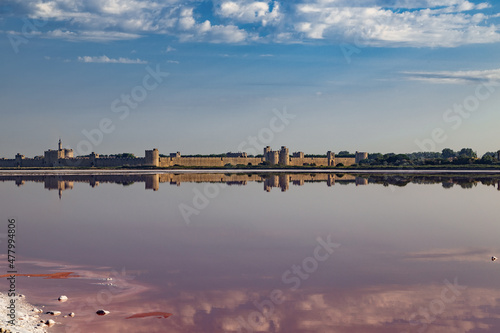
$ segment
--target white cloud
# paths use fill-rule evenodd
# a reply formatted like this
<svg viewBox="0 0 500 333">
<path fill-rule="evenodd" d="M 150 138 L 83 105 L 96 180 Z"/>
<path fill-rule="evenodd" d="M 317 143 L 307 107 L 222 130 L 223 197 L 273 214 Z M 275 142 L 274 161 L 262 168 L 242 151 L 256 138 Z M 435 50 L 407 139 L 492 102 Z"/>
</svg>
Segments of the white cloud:
<svg viewBox="0 0 500 333">
<path fill-rule="evenodd" d="M 262 1 L 240 0 L 227 1 L 223 0 L 218 7 L 218 14 L 223 17 L 232 19 L 237 22 L 248 23 L 252 23 L 259 22 L 264 26 L 278 22 L 281 18 L 280 7 L 279 3 L 275 1 Z"/>
<path fill-rule="evenodd" d="M 256 41 L 284 43 L 297 43 L 321 40 L 331 43 L 342 43 L 386 47 L 452 47 L 471 44 L 500 42 L 499 28 L 488 20 L 499 17 L 498 13 L 481 12 L 492 5 L 488 2 L 474 2 L 466 0 L 297 0 L 289 2 L 270 0 L 213 0 L 213 11 L 208 13 L 200 8 L 201 0 L 3 0 L 25 11 L 19 15 L 48 20 L 57 24 L 64 24 L 64 29 L 58 28 L 48 31 L 41 29 L 43 37 L 90 41 L 107 41 L 138 38 L 146 34 L 164 34 L 178 37 L 181 41 L 197 41 L 219 43 L 244 43 Z"/>
<path fill-rule="evenodd" d="M 147 61 L 146 61 L 139 59 L 135 59 L 123 58 L 121 57 L 116 59 L 110 58 L 105 55 L 102 56 L 96 57 L 95 57 L 88 56 L 78 57 L 78 61 L 80 62 L 89 63 L 110 63 L 131 64 L 147 64 Z"/>
<path fill-rule="evenodd" d="M 48 38 L 54 38 L 70 40 L 77 40 L 88 41 L 101 42 L 119 40 L 126 40 L 135 39 L 140 37 L 140 35 L 131 33 L 118 32 L 96 31 L 73 31 L 56 29 L 56 30 L 49 31 L 44 34 L 43 37 Z"/>
<path fill-rule="evenodd" d="M 428 72 L 404 72 L 402 73 L 407 79 L 412 80 L 426 81 L 432 83 L 461 84 L 472 83 L 476 84 L 480 82 L 500 82 L 500 69 L 491 69 L 493 70 L 471 71 L 450 71 Z"/>
<path fill-rule="evenodd" d="M 208 28 L 207 26 L 203 27 L 200 31 L 213 43 L 239 43 L 244 41 L 249 38 L 249 34 L 244 30 L 240 29 L 236 26 L 232 25 L 225 26 L 221 25 L 215 25 Z"/>
<path fill-rule="evenodd" d="M 487 4 L 476 5 L 464 0 L 458 0 L 396 1 L 392 7 L 381 7 L 377 1 L 353 1 L 341 0 L 337 1 L 316 0 L 296 5 L 297 10 L 295 30 L 310 39 L 329 39 L 374 46 L 447 47 L 451 47 L 468 44 L 500 42 L 500 35 L 497 28 L 493 25 L 484 25 L 489 16 L 479 13 L 465 13 L 471 10 L 477 10 L 486 8 Z M 424 9 L 407 10 L 406 7 L 423 6 Z"/>
<path fill-rule="evenodd" d="M 207 20 L 194 14 L 195 6 L 200 2 L 196 0 L 182 1 L 178 0 L 26 0 L 7 0 L 23 7 L 29 17 L 65 23 L 65 29 L 56 29 L 41 35 L 50 38 L 59 38 L 71 40 L 102 41 L 137 38 L 145 34 L 164 34 L 177 36 L 183 40 L 203 41 L 218 43 L 238 43 L 243 42 L 251 35 L 232 24 L 225 25 L 221 24 L 213 25 Z M 270 13 L 270 17 L 262 20 L 272 20 L 274 14 Z"/>
</svg>

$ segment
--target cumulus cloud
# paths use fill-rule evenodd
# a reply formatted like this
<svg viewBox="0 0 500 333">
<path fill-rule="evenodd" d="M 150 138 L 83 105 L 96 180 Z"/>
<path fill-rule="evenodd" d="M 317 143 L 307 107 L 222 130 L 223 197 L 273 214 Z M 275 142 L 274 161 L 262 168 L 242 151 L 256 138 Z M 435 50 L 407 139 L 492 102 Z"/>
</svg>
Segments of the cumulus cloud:
<svg viewBox="0 0 500 333">
<path fill-rule="evenodd" d="M 253 23 L 258 22 L 265 26 L 269 24 L 277 23 L 281 19 L 280 6 L 277 1 L 263 1 L 241 0 L 237 0 L 235 1 L 222 1 L 218 7 L 218 14 L 225 18 L 231 18 L 237 22 L 248 23 Z"/>
<path fill-rule="evenodd" d="M 424 81 L 432 83 L 462 84 L 472 83 L 475 84 L 482 82 L 500 82 L 500 69 L 491 69 L 493 70 L 471 71 L 449 71 L 427 72 L 401 72 L 408 80 L 415 80 Z"/>
<path fill-rule="evenodd" d="M 245 43 L 257 41 L 283 43 L 297 43 L 315 41 L 386 47 L 452 47 L 471 44 L 500 42 L 500 33 L 494 23 L 499 14 L 483 11 L 491 6 L 489 2 L 474 2 L 466 0 L 299 0 L 288 2 L 272 0 L 212 0 L 212 10 L 202 6 L 199 0 L 6 0 L 7 4 L 13 3 L 20 16 L 42 19 L 65 26 L 48 32 L 43 30 L 43 37 L 74 40 L 101 41 L 136 38 L 150 34 L 164 34 L 178 37 L 182 41 L 191 41 L 221 43 Z"/>
<path fill-rule="evenodd" d="M 297 19 L 295 25 L 296 31 L 311 39 L 329 39 L 349 41 L 359 44 L 374 46 L 445 47 L 451 47 L 468 44 L 500 42 L 500 35 L 495 25 L 484 25 L 488 17 L 484 13 L 469 12 L 486 8 L 487 4 L 476 5 L 466 0 L 404 1 L 395 1 L 392 6 L 382 6 L 376 1 L 348 1 L 344 0 L 332 1 L 315 0 L 310 2 L 297 5 Z M 417 9 L 409 10 L 408 7 L 413 8 L 418 5 Z"/>
<path fill-rule="evenodd" d="M 89 63 L 111 63 L 130 64 L 147 64 L 147 61 L 146 61 L 139 59 L 135 59 L 123 58 L 121 57 L 116 59 L 110 58 L 104 55 L 102 56 L 95 56 L 97 57 L 88 56 L 78 57 L 78 61 L 80 62 Z"/>
<path fill-rule="evenodd" d="M 214 25 L 209 21 L 195 14 L 195 5 L 199 5 L 199 1 L 161 0 L 31 0 L 24 1 L 16 0 L 6 0 L 15 3 L 24 10 L 26 15 L 33 19 L 41 19 L 60 23 L 64 23 L 65 29 L 59 29 L 44 32 L 43 36 L 49 38 L 62 38 L 72 40 L 105 41 L 110 40 L 137 38 L 146 34 L 164 34 L 177 36 L 183 41 L 204 41 L 218 43 L 237 43 L 244 42 L 246 38 L 252 35 L 232 24 L 218 24 Z M 265 20 L 272 20 L 273 13 Z"/>
</svg>

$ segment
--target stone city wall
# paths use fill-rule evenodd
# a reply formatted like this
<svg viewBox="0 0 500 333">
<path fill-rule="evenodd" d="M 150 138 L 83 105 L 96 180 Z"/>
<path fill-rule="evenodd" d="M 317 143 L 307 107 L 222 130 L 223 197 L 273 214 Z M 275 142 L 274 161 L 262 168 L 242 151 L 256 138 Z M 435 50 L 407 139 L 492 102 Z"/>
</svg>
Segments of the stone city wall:
<svg viewBox="0 0 500 333">
<path fill-rule="evenodd" d="M 328 160 L 327 158 L 317 157 L 311 157 L 297 158 L 291 157 L 290 160 L 289 165 L 292 166 L 299 166 L 310 165 L 314 164 L 317 166 L 328 166 Z"/>
<path fill-rule="evenodd" d="M 349 166 L 355 164 L 356 162 L 355 158 L 351 158 L 349 157 L 345 158 L 341 157 L 335 157 L 334 162 L 334 166 L 335 166 L 339 164 L 343 164 L 345 166 Z"/>
<path fill-rule="evenodd" d="M 0 159 L 0 167 L 4 167 L 7 168 L 12 167 L 16 167 L 18 166 L 16 160 L 14 159 Z"/>
<path fill-rule="evenodd" d="M 318 157 L 307 157 L 301 158 L 295 157 L 291 157 L 289 165 L 292 166 L 299 166 L 310 165 L 314 164 L 317 166 L 329 166 L 328 158 Z M 355 158 L 349 158 L 335 157 L 333 160 L 333 165 L 331 166 L 335 166 L 341 162 L 344 166 L 349 166 L 355 164 Z"/>
<path fill-rule="evenodd" d="M 159 167 L 184 166 L 194 167 L 198 166 L 215 167 L 222 167 L 228 164 L 235 165 L 258 165 L 262 162 L 262 158 L 247 158 L 237 157 L 233 158 L 229 157 L 160 157 Z"/>
</svg>

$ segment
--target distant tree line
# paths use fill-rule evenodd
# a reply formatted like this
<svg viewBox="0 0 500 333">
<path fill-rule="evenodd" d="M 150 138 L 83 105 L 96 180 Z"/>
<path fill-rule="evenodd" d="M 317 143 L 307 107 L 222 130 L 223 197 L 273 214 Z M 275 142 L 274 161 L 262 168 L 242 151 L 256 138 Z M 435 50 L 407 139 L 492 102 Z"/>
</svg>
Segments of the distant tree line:
<svg viewBox="0 0 500 333">
<path fill-rule="evenodd" d="M 417 152 L 405 154 L 400 154 L 390 153 L 386 154 L 376 153 L 368 154 L 368 159 L 360 161 L 360 165 L 394 165 L 398 166 L 425 165 L 456 165 L 479 164 L 495 164 L 499 163 L 498 157 L 496 152 L 487 152 L 480 158 L 478 158 L 477 153 L 470 148 L 463 148 L 459 151 L 455 151 L 449 148 L 445 148 L 440 152 Z"/>
</svg>

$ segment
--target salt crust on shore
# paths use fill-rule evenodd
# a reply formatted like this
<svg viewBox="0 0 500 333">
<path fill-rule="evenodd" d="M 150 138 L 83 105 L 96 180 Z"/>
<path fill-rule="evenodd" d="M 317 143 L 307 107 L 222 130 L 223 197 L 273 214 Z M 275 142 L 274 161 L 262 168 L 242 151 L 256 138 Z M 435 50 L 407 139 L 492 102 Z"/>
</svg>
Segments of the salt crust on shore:
<svg viewBox="0 0 500 333">
<path fill-rule="evenodd" d="M 16 321 L 15 319 L 16 326 L 8 325 L 7 321 L 11 319 L 7 316 L 8 312 L 7 306 L 8 306 L 10 302 L 10 298 L 6 294 L 0 293 L 0 328 L 4 328 L 8 329 L 12 332 L 25 333 L 46 333 L 46 327 L 37 326 L 42 318 L 38 317 L 34 317 L 40 315 L 32 311 L 35 307 L 30 304 L 23 298 L 16 297 L 16 303 L 15 301 L 16 311 Z"/>
</svg>

